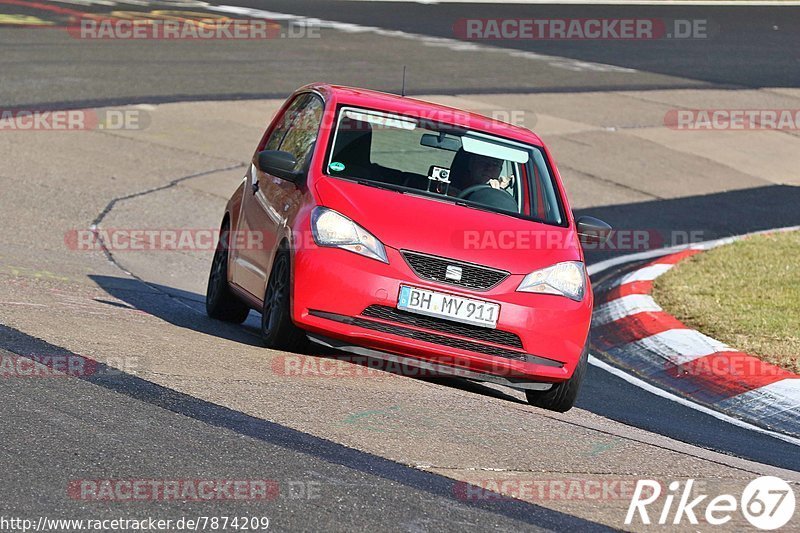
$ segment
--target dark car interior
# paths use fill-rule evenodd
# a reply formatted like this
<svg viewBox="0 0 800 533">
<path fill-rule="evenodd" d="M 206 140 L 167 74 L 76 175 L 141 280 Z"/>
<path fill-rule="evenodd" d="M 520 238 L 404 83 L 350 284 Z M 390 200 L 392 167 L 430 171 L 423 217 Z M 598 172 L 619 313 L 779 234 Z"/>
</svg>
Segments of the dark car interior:
<svg viewBox="0 0 800 533">
<path fill-rule="evenodd" d="M 373 129 L 370 123 L 346 116 L 340 121 L 331 160 L 341 163 L 341 170 L 329 168 L 328 172 L 332 175 L 339 175 L 351 178 L 362 179 L 427 191 L 430 183 L 428 176 L 391 168 L 375 163 L 371 159 L 373 139 Z M 504 211 L 519 212 L 516 200 L 507 192 L 487 185 L 463 196 L 464 199 Z M 460 147 L 455 153 L 449 168 L 450 180 L 455 185 L 463 182 L 462 177 L 469 173 L 467 168 L 469 153 Z M 462 191 L 452 184 L 447 195 L 461 197 Z"/>
<path fill-rule="evenodd" d="M 340 122 L 333 154 L 332 160 L 343 163 L 347 176 L 375 181 L 423 190 L 427 188 L 428 178 L 424 175 L 401 171 L 376 164 L 371 161 L 372 143 L 372 125 L 367 122 L 361 121 L 345 116 Z M 340 174 L 346 173 L 340 170 Z M 334 170 L 330 172 L 337 174 Z"/>
</svg>

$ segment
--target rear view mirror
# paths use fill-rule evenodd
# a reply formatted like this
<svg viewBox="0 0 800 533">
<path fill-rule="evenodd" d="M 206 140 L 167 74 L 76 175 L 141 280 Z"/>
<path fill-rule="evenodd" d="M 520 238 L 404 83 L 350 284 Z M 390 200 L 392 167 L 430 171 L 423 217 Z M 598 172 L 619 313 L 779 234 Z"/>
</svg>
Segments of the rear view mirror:
<svg viewBox="0 0 800 533">
<path fill-rule="evenodd" d="M 432 134 L 423 134 L 420 143 L 423 146 L 435 148 L 455 152 L 457 152 L 462 146 L 460 139 L 446 136 L 443 133 L 438 135 Z"/>
<path fill-rule="evenodd" d="M 257 165 L 259 170 L 266 173 L 291 182 L 297 182 L 302 175 L 302 172 L 294 170 L 297 166 L 297 162 L 294 156 L 290 153 L 284 151 L 272 150 L 266 150 L 258 153 L 257 158 Z"/>
<path fill-rule="evenodd" d="M 576 222 L 578 235 L 579 239 L 582 244 L 603 244 L 608 240 L 611 234 L 612 230 L 611 226 L 599 219 L 589 216 L 581 216 Z"/>
</svg>

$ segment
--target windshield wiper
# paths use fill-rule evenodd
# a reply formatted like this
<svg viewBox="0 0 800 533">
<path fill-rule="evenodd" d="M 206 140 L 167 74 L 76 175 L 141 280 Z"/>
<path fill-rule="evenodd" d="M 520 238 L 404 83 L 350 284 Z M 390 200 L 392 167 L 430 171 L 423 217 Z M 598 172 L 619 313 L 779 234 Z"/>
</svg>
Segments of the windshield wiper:
<svg viewBox="0 0 800 533">
<path fill-rule="evenodd" d="M 495 214 L 502 214 L 514 216 L 514 213 L 512 213 L 496 210 L 490 207 L 456 198 L 445 195 L 435 194 L 428 191 L 423 191 L 390 184 L 383 182 L 374 181 L 362 178 L 351 178 L 354 182 L 363 185 L 388 190 L 399 193 L 425 197 L 458 205 Z"/>
<path fill-rule="evenodd" d="M 361 178 L 357 178 L 353 180 L 359 184 L 368 186 L 392 191 L 401 193 L 405 193 L 406 191 L 393 185 L 382 182 L 373 181 Z"/>
<path fill-rule="evenodd" d="M 468 202 L 460 199 L 455 199 L 454 202 L 457 205 L 475 209 L 491 213 L 496 214 L 511 216 L 517 218 L 524 218 L 518 213 L 496 209 L 480 204 Z"/>
<path fill-rule="evenodd" d="M 457 205 L 476 209 L 493 213 L 497 213 L 499 212 L 487 206 L 482 206 L 484 205 L 468 202 L 460 199 L 456 199 L 452 201 Z"/>
</svg>

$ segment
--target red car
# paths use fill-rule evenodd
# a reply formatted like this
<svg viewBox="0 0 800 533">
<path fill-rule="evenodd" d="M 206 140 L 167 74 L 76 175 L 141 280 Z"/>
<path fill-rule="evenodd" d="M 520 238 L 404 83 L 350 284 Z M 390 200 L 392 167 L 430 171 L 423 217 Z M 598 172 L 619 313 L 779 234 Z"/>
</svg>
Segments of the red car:
<svg viewBox="0 0 800 533">
<path fill-rule="evenodd" d="M 611 227 L 590 216 L 574 221 L 555 162 L 540 138 L 528 130 L 470 113 L 410 98 L 360 89 L 318 84 L 301 88 L 288 99 L 261 139 L 245 177 L 226 206 L 207 290 L 207 310 L 210 317 L 240 324 L 252 308 L 262 313 L 262 336 L 267 347 L 299 351 L 308 339 L 337 349 L 475 380 L 498 383 L 524 390 L 530 404 L 563 412 L 573 406 L 585 369 L 593 299 L 580 242 L 599 242 L 607 237 Z"/>
</svg>

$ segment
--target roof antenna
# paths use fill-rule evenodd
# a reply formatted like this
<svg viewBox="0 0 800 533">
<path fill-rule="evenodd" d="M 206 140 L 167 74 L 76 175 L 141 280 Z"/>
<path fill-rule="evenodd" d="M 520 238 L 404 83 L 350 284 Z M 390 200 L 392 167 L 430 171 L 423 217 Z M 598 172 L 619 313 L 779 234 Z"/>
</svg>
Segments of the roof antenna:
<svg viewBox="0 0 800 533">
<path fill-rule="evenodd" d="M 405 97 L 406 73 L 406 67 L 404 64 L 403 69 L 403 74 L 402 83 L 401 96 Z"/>
</svg>

